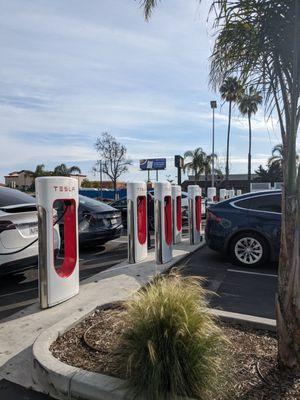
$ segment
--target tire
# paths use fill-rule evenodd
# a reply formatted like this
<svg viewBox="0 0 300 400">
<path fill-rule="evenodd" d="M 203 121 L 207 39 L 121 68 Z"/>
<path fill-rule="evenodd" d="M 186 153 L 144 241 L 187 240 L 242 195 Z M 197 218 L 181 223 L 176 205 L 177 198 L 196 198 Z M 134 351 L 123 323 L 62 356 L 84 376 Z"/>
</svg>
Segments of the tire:
<svg viewBox="0 0 300 400">
<path fill-rule="evenodd" d="M 269 247 L 267 241 L 260 235 L 256 233 L 252 232 L 244 232 L 239 234 L 233 238 L 230 244 L 229 250 L 229 254 L 232 260 L 235 264 L 240 265 L 247 267 L 254 267 L 265 264 L 269 258 Z"/>
</svg>

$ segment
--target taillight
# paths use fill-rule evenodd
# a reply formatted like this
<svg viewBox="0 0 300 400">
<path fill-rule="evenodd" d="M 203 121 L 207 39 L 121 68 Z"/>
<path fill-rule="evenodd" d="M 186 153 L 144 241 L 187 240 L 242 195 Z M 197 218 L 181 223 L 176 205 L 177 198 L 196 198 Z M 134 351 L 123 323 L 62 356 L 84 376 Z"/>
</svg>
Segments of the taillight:
<svg viewBox="0 0 300 400">
<path fill-rule="evenodd" d="M 210 211 L 207 211 L 207 220 L 214 221 L 217 223 L 220 223 L 222 220 L 223 219 Z"/>
<path fill-rule="evenodd" d="M 14 223 L 10 221 L 2 221 L 4 220 L 0 221 L 0 233 L 4 231 L 16 229 L 16 227 Z"/>
</svg>

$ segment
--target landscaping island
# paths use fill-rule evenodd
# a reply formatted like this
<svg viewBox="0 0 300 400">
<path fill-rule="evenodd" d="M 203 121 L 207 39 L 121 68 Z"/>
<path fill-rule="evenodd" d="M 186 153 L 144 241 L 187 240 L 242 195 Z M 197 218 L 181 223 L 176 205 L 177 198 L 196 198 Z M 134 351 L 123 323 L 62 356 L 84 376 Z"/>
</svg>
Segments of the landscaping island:
<svg viewBox="0 0 300 400">
<path fill-rule="evenodd" d="M 229 397 L 237 399 L 295 400 L 300 399 L 300 374 L 286 373 L 282 374 L 278 368 L 277 361 L 277 340 L 274 334 L 266 331 L 249 329 L 240 326 L 217 322 L 223 333 L 229 340 L 230 374 L 231 378 L 228 384 L 228 394 L 222 393 L 215 400 L 222 400 Z M 50 349 L 55 357 L 65 363 L 86 370 L 125 379 L 125 376 L 117 375 L 114 354 L 121 336 L 126 328 L 125 317 L 125 310 L 121 303 L 116 303 L 96 309 L 92 314 L 59 337 L 52 345 Z M 229 368 L 224 362 L 224 368 Z"/>
</svg>

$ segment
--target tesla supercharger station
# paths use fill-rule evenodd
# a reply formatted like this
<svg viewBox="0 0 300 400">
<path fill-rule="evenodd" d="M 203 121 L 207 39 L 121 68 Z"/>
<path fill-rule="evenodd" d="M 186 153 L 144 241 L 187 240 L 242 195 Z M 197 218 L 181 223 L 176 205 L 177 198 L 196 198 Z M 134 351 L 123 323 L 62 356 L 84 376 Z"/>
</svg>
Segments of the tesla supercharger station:
<svg viewBox="0 0 300 400">
<path fill-rule="evenodd" d="M 181 242 L 182 238 L 182 203 L 181 190 L 181 186 L 177 185 L 173 185 L 171 188 L 172 194 L 172 201 L 173 223 L 173 243 L 176 244 Z"/>
<path fill-rule="evenodd" d="M 39 296 L 41 308 L 47 308 L 60 303 L 78 294 L 79 290 L 79 267 L 78 244 L 78 180 L 67 177 L 41 177 L 36 179 L 36 199 L 38 212 L 39 248 L 38 266 L 39 268 Z M 54 237 L 58 230 L 59 226 L 61 244 L 60 249 L 56 249 L 54 243 Z"/>
<path fill-rule="evenodd" d="M 158 264 L 164 264 L 172 259 L 172 201 L 171 186 L 169 182 L 156 182 L 154 189 L 155 211 L 155 240 L 156 262 Z"/>
<path fill-rule="evenodd" d="M 188 188 L 189 212 L 189 226 L 190 240 L 190 244 L 194 245 L 200 243 L 201 239 L 201 208 L 202 196 L 201 198 L 202 193 L 201 188 L 197 185 L 189 185 Z"/>
<path fill-rule="evenodd" d="M 227 190 L 225 189 L 220 189 L 220 194 L 219 198 L 220 196 L 220 201 L 222 201 L 226 199 L 227 197 Z"/>
<path fill-rule="evenodd" d="M 136 263 L 145 259 L 148 253 L 147 246 L 147 188 L 144 182 L 131 183 L 127 183 L 127 216 L 128 238 L 128 259 L 130 263 Z"/>
<path fill-rule="evenodd" d="M 212 203 L 216 202 L 217 198 L 216 200 L 216 188 L 214 187 L 209 187 L 207 190 L 207 199 L 208 203 Z"/>
<path fill-rule="evenodd" d="M 233 198 L 235 195 L 235 190 L 233 189 L 229 190 L 228 191 L 228 198 Z"/>
</svg>

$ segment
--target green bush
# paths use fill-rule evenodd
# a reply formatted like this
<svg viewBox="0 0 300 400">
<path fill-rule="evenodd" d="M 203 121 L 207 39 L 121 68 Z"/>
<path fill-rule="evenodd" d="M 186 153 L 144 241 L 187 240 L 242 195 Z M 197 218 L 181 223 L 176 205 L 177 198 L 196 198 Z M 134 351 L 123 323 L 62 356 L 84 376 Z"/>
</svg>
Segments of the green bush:
<svg viewBox="0 0 300 400">
<path fill-rule="evenodd" d="M 142 396 L 148 400 L 176 399 L 188 397 L 206 400 L 217 398 L 216 389 L 220 389 L 224 366 L 224 353 L 227 343 L 220 330 L 216 325 L 212 316 L 208 314 L 205 298 L 205 291 L 201 286 L 198 278 L 192 277 L 182 277 L 178 271 L 172 271 L 169 275 L 156 277 L 153 282 L 136 294 L 134 298 L 125 304 L 126 310 L 127 328 L 121 338 L 118 346 L 117 357 L 120 372 L 126 376 L 130 399 Z"/>
</svg>

